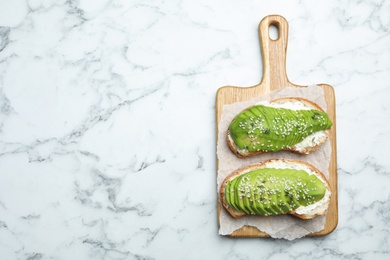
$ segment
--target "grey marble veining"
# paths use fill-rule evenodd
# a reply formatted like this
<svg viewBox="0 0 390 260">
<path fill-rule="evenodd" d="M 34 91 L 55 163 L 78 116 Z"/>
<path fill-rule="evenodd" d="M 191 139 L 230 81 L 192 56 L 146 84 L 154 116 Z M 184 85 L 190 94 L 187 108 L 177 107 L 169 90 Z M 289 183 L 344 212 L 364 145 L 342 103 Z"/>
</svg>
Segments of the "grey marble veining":
<svg viewBox="0 0 390 260">
<path fill-rule="evenodd" d="M 124 1 L 118 0 L 78 1 L 30 0 L 0 1 L 0 259 L 303 259 L 389 259 L 390 255 L 390 163 L 388 159 L 390 104 L 390 5 L 388 1 L 231 1 Z M 333 85 L 336 93 L 339 190 L 339 225 L 330 236 L 289 241 L 268 239 L 234 239 L 218 236 L 216 201 L 215 137 L 215 94 L 218 88 L 225 85 L 251 86 L 260 82 L 262 68 L 257 29 L 258 24 L 263 17 L 272 13 L 282 14 L 289 22 L 289 43 L 287 53 L 287 71 L 290 81 L 302 85 L 325 83 Z"/>
</svg>

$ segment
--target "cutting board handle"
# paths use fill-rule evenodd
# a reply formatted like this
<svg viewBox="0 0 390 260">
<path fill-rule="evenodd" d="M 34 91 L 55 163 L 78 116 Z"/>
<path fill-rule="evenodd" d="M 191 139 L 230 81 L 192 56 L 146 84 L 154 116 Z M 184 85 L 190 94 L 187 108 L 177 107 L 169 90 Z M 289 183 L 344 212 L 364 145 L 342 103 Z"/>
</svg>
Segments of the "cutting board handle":
<svg viewBox="0 0 390 260">
<path fill-rule="evenodd" d="M 275 90 L 287 86 L 294 86 L 294 84 L 290 83 L 287 77 L 286 70 L 286 54 L 288 38 L 288 22 L 284 17 L 277 15 L 269 15 L 262 19 L 259 25 L 260 46 L 261 46 L 263 66 L 263 77 L 260 86 L 265 88 L 269 91 Z M 274 40 L 270 38 L 269 30 L 271 26 L 275 26 L 278 31 L 278 38 Z"/>
</svg>

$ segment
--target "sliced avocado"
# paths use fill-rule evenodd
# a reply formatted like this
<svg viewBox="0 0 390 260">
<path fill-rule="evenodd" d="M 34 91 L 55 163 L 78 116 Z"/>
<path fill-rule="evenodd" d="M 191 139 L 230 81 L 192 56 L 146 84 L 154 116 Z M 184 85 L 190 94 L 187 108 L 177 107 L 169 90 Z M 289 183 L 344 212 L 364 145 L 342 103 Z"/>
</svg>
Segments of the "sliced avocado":
<svg viewBox="0 0 390 260">
<path fill-rule="evenodd" d="M 226 186 L 226 199 L 227 203 L 237 210 L 247 214 L 266 215 L 274 215 L 287 213 L 301 206 L 306 206 L 319 200 L 325 195 L 326 187 L 316 175 L 310 175 L 306 172 L 301 170 L 265 168 L 267 169 L 258 169 L 241 175 L 229 181 Z"/>
<path fill-rule="evenodd" d="M 272 214 L 273 213 L 268 210 L 267 209 L 268 206 L 267 201 L 266 188 L 265 184 L 268 178 L 268 177 L 262 169 L 256 172 L 256 186 L 259 190 L 259 193 L 254 197 L 256 198 L 255 203 L 256 209 L 261 213 L 259 214 L 267 216 Z"/>
<path fill-rule="evenodd" d="M 233 187 L 234 183 L 234 179 L 232 180 L 227 182 L 227 184 L 225 188 L 226 198 L 227 203 L 230 205 L 235 209 L 237 209 L 234 196 L 235 190 Z M 227 192 L 229 193 L 226 193 Z"/>
<path fill-rule="evenodd" d="M 267 194 L 263 197 L 265 197 L 264 204 L 264 210 L 268 212 L 269 215 L 278 215 L 278 212 L 276 211 L 272 208 L 271 197 Z"/>
<path fill-rule="evenodd" d="M 256 214 L 254 209 L 253 206 L 253 200 L 252 202 L 251 197 L 243 196 L 243 198 L 244 206 L 245 206 L 247 211 L 251 213 L 249 214 Z"/>
<path fill-rule="evenodd" d="M 279 198 L 278 204 L 280 208 L 283 213 L 287 213 L 292 211 L 292 208 L 291 208 L 289 203 L 289 199 L 286 195 L 284 189 L 281 189 L 281 192 Z"/>
<path fill-rule="evenodd" d="M 244 205 L 247 211 L 251 213 L 249 214 L 256 214 L 256 213 L 253 206 L 252 194 L 251 190 L 252 191 L 250 183 L 250 177 L 251 173 L 247 173 L 241 180 L 242 184 L 249 187 L 248 191 L 246 191 L 245 195 L 241 198 L 243 198 Z"/>
<path fill-rule="evenodd" d="M 241 204 L 240 203 L 240 191 L 238 189 L 239 182 L 240 176 L 239 176 L 235 178 L 234 179 L 232 185 L 232 189 L 233 187 L 235 191 L 233 195 L 234 196 L 234 200 L 235 208 L 240 211 L 245 212 L 243 209 Z"/>
<path fill-rule="evenodd" d="M 233 205 L 232 206 L 236 209 L 241 211 L 240 207 L 238 203 L 237 194 L 238 196 L 238 190 L 236 189 L 237 181 L 235 178 L 232 183 L 230 188 L 232 188 L 230 189 L 235 191 L 231 192 L 230 197 L 231 195 L 231 200 L 233 201 Z"/>
<path fill-rule="evenodd" d="M 274 212 L 276 214 L 281 214 L 280 208 L 278 206 L 278 194 L 277 196 L 278 191 L 277 190 L 278 188 L 275 182 L 276 181 L 272 182 L 270 178 L 269 180 L 266 184 L 268 187 L 269 207 L 270 205 L 272 212 Z"/>
<path fill-rule="evenodd" d="M 257 105 L 244 110 L 235 117 L 229 126 L 229 132 L 235 144 L 241 149 L 247 149 L 251 152 L 255 152 L 257 149 L 274 151 L 278 151 L 287 146 L 292 146 L 300 142 L 311 133 L 327 129 L 331 127 L 332 123 L 326 113 L 318 110 L 293 110 L 282 108 L 275 108 L 262 105 Z M 263 140 L 269 147 L 260 146 L 252 141 L 249 135 L 258 140 Z"/>
<path fill-rule="evenodd" d="M 261 213 L 261 215 L 270 215 L 271 213 L 267 210 L 264 208 L 266 207 L 264 203 L 264 199 L 263 195 L 260 195 L 257 201 L 256 202 L 256 206 Z"/>
<path fill-rule="evenodd" d="M 245 204 L 244 203 L 244 198 L 243 193 L 242 195 L 240 190 L 239 192 L 239 187 L 241 183 L 241 179 L 242 179 L 244 175 L 241 175 L 235 178 L 237 179 L 236 182 L 235 189 L 237 192 L 237 194 L 235 194 L 237 206 L 240 210 L 248 214 L 250 214 L 250 213 L 246 208 Z"/>
<path fill-rule="evenodd" d="M 237 178 L 235 178 L 229 181 L 230 184 L 229 185 L 230 192 L 229 194 L 230 198 L 230 202 L 229 205 L 235 209 L 239 211 L 242 211 L 238 204 L 237 205 L 237 200 L 236 195 L 238 192 L 236 188 L 236 184 Z"/>
<path fill-rule="evenodd" d="M 317 201 L 321 200 L 324 196 L 325 195 L 326 187 L 323 183 L 323 182 L 318 179 L 314 176 L 312 176 L 314 175 L 310 176 L 308 183 L 307 181 L 308 196 L 311 196 Z"/>
<path fill-rule="evenodd" d="M 299 194 L 295 189 L 293 189 L 289 191 L 290 203 L 291 209 L 292 207 L 295 211 L 295 209 L 301 206 L 301 204 L 299 200 L 300 199 Z"/>
<path fill-rule="evenodd" d="M 256 193 L 255 200 L 255 206 L 259 213 L 259 214 L 263 215 L 267 215 L 271 214 L 266 210 L 265 211 L 264 198 L 264 191 L 265 193 L 264 186 L 265 186 L 263 178 L 264 174 L 259 173 L 256 177 L 256 187 L 258 190 L 259 191 L 257 195 Z"/>
<path fill-rule="evenodd" d="M 258 201 L 260 197 L 259 194 L 260 191 L 258 186 L 257 184 L 258 174 L 255 173 L 257 172 L 251 172 L 253 173 L 249 175 L 250 179 L 251 187 L 251 198 L 253 203 L 251 205 L 256 215 L 265 215 L 266 213 L 263 209 L 259 207 L 259 201 Z"/>
<path fill-rule="evenodd" d="M 225 193 L 224 193 L 226 201 L 229 205 L 232 205 L 232 203 L 230 195 L 230 187 L 231 181 L 228 181 L 225 186 Z"/>
<path fill-rule="evenodd" d="M 270 188 L 270 184 L 268 180 L 264 183 L 265 185 L 264 200 L 264 209 L 271 215 L 277 215 L 278 213 L 273 204 L 273 200 L 272 196 L 269 192 Z"/>
</svg>

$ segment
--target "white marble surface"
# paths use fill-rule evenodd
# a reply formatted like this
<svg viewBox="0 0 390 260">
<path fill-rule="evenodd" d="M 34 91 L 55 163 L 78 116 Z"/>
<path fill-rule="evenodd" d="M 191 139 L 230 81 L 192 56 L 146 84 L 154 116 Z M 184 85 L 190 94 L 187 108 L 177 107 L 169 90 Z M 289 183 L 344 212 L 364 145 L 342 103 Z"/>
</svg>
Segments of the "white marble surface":
<svg viewBox="0 0 390 260">
<path fill-rule="evenodd" d="M 389 158 L 390 128 L 390 1 L 200 1 L 178 0 L 169 1 L 71 0 L 66 1 L 36 0 L 0 1 L 0 259 L 7 259 L 333 259 L 390 259 L 390 162 Z M 334 86 L 337 100 L 337 125 L 339 189 L 339 225 L 330 236 L 291 241 L 267 239 L 234 239 L 218 236 L 216 204 L 215 128 L 215 93 L 223 85 L 251 86 L 260 82 L 262 69 L 257 31 L 258 24 L 263 17 L 275 13 L 281 14 L 289 21 L 290 29 L 287 59 L 287 72 L 291 81 L 297 84 L 327 83 Z"/>
</svg>

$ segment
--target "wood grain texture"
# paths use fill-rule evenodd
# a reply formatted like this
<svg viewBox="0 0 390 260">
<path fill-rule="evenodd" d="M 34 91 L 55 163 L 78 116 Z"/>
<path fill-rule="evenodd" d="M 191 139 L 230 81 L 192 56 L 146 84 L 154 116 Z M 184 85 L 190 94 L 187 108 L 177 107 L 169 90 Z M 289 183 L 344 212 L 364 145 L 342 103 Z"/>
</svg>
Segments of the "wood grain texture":
<svg viewBox="0 0 390 260">
<path fill-rule="evenodd" d="M 263 76 L 261 82 L 257 85 L 250 87 L 224 86 L 218 89 L 216 97 L 216 119 L 217 141 L 218 139 L 218 127 L 222 112 L 222 107 L 226 104 L 250 100 L 251 98 L 262 95 L 270 91 L 289 86 L 294 87 L 307 87 L 294 84 L 289 81 L 286 72 L 286 56 L 288 37 L 288 22 L 281 16 L 275 15 L 271 15 L 264 18 L 259 25 L 259 31 L 263 65 Z M 330 130 L 329 137 L 332 150 L 329 168 L 329 181 L 332 192 L 331 202 L 326 217 L 325 229 L 319 232 L 310 234 L 309 236 L 321 236 L 329 234 L 336 228 L 338 221 L 337 155 L 336 138 L 336 119 L 335 96 L 332 86 L 325 84 L 316 84 L 324 90 L 325 100 L 327 104 L 327 113 L 333 124 Z M 245 226 L 229 235 L 235 237 L 268 237 L 269 235 L 258 230 L 257 228 L 249 226 Z M 269 28 L 272 24 L 278 28 L 278 39 L 272 40 L 269 36 Z M 223 210 L 220 202 L 218 198 L 218 222 L 221 210 Z M 219 166 L 219 162 L 217 157 L 217 173 Z"/>
</svg>

